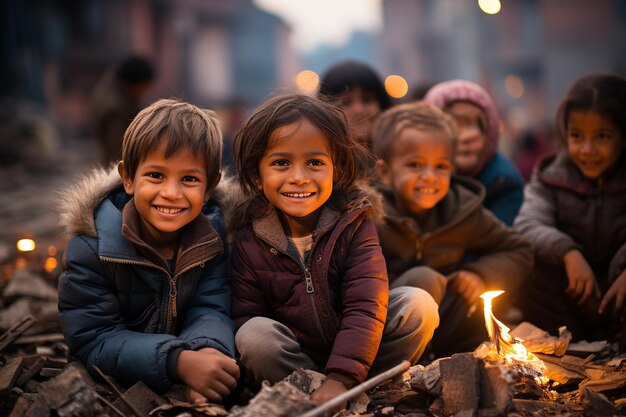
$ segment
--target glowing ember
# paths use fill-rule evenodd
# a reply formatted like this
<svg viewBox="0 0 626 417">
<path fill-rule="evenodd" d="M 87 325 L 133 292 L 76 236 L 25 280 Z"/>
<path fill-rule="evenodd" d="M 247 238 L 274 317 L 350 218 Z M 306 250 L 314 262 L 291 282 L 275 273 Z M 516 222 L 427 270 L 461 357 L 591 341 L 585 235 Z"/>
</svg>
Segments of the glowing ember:
<svg viewBox="0 0 626 417">
<path fill-rule="evenodd" d="M 480 297 L 484 299 L 484 314 L 486 327 L 491 341 L 496 350 L 499 357 L 503 359 L 506 364 L 510 366 L 515 364 L 520 365 L 524 368 L 530 368 L 531 373 L 537 376 L 541 375 L 545 370 L 545 366 L 543 362 L 523 346 L 522 340 L 511 337 L 509 333 L 510 329 L 496 318 L 492 311 L 492 299 L 505 292 L 500 290 L 498 291 L 491 291 L 483 293 Z"/>
</svg>

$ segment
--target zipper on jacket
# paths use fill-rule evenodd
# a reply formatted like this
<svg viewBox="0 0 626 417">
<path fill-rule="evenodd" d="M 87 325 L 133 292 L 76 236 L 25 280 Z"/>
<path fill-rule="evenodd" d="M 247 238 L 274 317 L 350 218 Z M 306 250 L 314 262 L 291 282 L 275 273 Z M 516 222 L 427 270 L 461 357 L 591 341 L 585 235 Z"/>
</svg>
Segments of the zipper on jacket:
<svg viewBox="0 0 626 417">
<path fill-rule="evenodd" d="M 415 254 L 416 261 L 421 261 L 423 257 L 423 250 L 425 246 L 425 242 L 427 238 L 429 238 L 431 233 L 426 233 L 419 237 L 417 238 L 415 243 L 416 255 Z"/>
<path fill-rule="evenodd" d="M 311 274 L 310 270 L 307 266 L 304 270 L 305 283 L 306 287 L 306 291 L 309 295 L 310 294 L 314 293 L 315 289 L 314 288 Z"/>
<path fill-rule="evenodd" d="M 198 262 L 192 264 L 172 276 L 169 271 L 153 263 L 149 262 L 133 260 L 128 260 L 117 258 L 102 256 L 100 256 L 100 259 L 110 262 L 133 265 L 144 266 L 154 268 L 163 271 L 169 278 L 168 303 L 167 301 L 165 312 L 165 332 L 170 333 L 173 326 L 173 319 L 177 317 L 177 279 L 184 273 L 197 266 L 204 266 L 205 262 L 211 259 L 210 257 Z M 195 245 L 184 252 L 186 253 L 197 247 L 214 243 L 220 239 L 217 237 L 212 240 Z"/>
<path fill-rule="evenodd" d="M 198 266 L 204 267 L 205 262 L 212 258 L 209 257 L 188 266 L 173 276 L 170 277 L 169 282 L 169 299 L 166 320 L 166 332 L 170 333 L 172 329 L 174 320 L 177 316 L 177 282 L 178 278 L 188 271 Z M 213 243 L 220 238 L 215 238 L 211 240 L 194 246 L 190 248 L 186 252 L 196 247 Z"/>
</svg>

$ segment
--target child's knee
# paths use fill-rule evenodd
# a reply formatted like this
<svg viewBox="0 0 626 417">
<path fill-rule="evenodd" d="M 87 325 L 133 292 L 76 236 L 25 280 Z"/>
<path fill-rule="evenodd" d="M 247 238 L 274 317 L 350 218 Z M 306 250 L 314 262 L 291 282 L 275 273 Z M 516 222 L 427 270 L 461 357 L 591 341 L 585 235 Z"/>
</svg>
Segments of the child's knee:
<svg viewBox="0 0 626 417">
<path fill-rule="evenodd" d="M 271 355 L 273 348 L 272 340 L 276 340 L 271 336 L 275 331 L 275 322 L 265 317 L 254 317 L 242 325 L 236 333 L 235 338 L 236 347 L 242 357 Z"/>
<path fill-rule="evenodd" d="M 388 316 L 387 320 L 405 328 L 407 332 L 417 332 L 426 336 L 430 337 L 439 325 L 439 320 L 438 305 L 430 294 L 426 291 L 420 288 L 406 287 L 395 288 L 390 291 Z"/>
<path fill-rule="evenodd" d="M 406 271 L 395 279 L 391 284 L 391 288 L 408 287 L 421 288 L 429 294 L 438 305 L 445 294 L 447 280 L 443 275 L 429 267 L 423 266 L 417 266 Z"/>
</svg>

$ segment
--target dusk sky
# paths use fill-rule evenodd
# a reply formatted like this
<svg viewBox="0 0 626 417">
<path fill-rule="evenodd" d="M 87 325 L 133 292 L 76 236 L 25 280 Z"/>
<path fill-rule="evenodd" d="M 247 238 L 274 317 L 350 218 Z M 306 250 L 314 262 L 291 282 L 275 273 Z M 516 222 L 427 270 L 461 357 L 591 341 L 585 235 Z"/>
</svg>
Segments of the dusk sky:
<svg viewBox="0 0 626 417">
<path fill-rule="evenodd" d="M 352 32 L 356 30 L 375 31 L 382 27 L 382 0 L 291 0 L 254 0 L 258 6 L 283 18 L 291 27 L 293 31 L 292 43 L 299 52 L 308 52 L 323 44 L 339 46 L 348 40 Z"/>
</svg>

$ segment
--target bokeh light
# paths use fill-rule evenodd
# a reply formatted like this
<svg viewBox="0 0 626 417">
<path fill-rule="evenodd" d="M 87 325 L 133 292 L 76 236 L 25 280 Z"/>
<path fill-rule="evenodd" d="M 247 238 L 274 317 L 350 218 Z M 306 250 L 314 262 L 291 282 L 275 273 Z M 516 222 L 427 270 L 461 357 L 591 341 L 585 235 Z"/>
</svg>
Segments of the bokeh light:
<svg viewBox="0 0 626 417">
<path fill-rule="evenodd" d="M 497 14 L 501 9 L 501 2 L 498 0 L 478 0 L 478 4 L 480 8 L 484 13 L 494 15 L 492 14 Z"/>
<path fill-rule="evenodd" d="M 44 267 L 45 271 L 47 272 L 51 272 L 58 267 L 58 262 L 56 258 L 52 257 L 48 257 L 45 262 Z"/>
<path fill-rule="evenodd" d="M 298 89 L 303 92 L 310 93 L 316 91 L 319 83 L 319 75 L 313 71 L 309 70 L 303 70 L 296 75 L 295 82 Z"/>
<path fill-rule="evenodd" d="M 57 255 L 57 249 L 54 245 L 50 245 L 48 248 L 48 255 L 51 257 L 53 257 Z"/>
<path fill-rule="evenodd" d="M 19 252 L 29 252 L 34 251 L 36 246 L 34 240 L 30 239 L 20 239 L 19 241 L 18 239 L 16 246 Z"/>
<path fill-rule="evenodd" d="M 386 78 L 384 84 L 386 90 L 390 97 L 397 98 L 402 98 L 407 94 L 408 90 L 408 84 L 406 80 L 402 76 L 398 75 L 391 75 Z"/>
<path fill-rule="evenodd" d="M 525 88 L 523 80 L 517 75 L 510 74 L 505 78 L 504 82 L 505 90 L 511 97 L 515 98 L 519 98 L 523 96 Z"/>
</svg>

